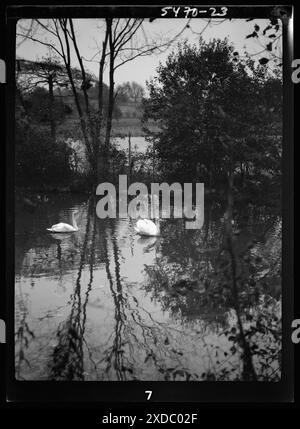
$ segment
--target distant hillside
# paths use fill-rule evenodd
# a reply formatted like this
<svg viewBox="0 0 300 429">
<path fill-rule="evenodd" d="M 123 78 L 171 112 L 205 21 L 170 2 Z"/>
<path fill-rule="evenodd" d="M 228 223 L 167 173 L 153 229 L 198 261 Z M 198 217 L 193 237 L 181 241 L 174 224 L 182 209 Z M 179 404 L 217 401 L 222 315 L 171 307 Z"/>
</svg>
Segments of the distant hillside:
<svg viewBox="0 0 300 429">
<path fill-rule="evenodd" d="M 113 122 L 112 135 L 125 134 L 127 135 L 130 132 L 132 136 L 143 136 L 141 120 L 143 113 L 142 102 L 126 101 L 116 101 L 113 118 Z M 70 90 L 55 90 L 55 96 L 60 99 L 70 108 L 70 112 L 67 116 L 65 123 L 71 128 L 77 121 L 78 115 L 73 96 Z M 96 110 L 98 104 L 96 87 L 89 90 L 90 102 L 94 109 Z M 84 102 L 82 94 L 80 94 L 80 103 Z M 106 97 L 107 87 L 104 92 Z M 156 129 L 154 123 L 152 128 Z"/>
</svg>

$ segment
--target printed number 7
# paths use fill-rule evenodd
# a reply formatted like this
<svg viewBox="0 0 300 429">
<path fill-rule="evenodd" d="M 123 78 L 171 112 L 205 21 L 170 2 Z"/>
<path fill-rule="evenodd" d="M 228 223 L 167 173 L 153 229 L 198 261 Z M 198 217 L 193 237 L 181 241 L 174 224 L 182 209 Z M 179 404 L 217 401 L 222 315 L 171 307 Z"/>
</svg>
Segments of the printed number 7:
<svg viewBox="0 0 300 429">
<path fill-rule="evenodd" d="M 145 392 L 147 395 L 147 400 L 151 400 L 150 399 L 152 395 L 152 391 L 145 391 Z"/>
</svg>

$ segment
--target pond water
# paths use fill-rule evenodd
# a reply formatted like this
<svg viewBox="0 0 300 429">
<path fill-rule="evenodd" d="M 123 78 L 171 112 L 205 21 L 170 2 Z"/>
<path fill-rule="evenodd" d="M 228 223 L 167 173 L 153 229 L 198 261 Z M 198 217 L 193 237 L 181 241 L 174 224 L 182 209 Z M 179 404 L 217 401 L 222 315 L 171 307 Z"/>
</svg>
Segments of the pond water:
<svg viewBox="0 0 300 429">
<path fill-rule="evenodd" d="M 244 380 L 249 366 L 245 360 L 245 340 L 249 346 L 252 364 L 257 380 L 280 380 L 281 258 L 281 218 L 262 209 L 242 210 L 236 214 L 236 247 L 240 257 L 238 268 L 238 307 L 235 301 L 228 276 L 224 271 L 227 260 L 220 250 L 223 238 L 223 221 L 224 209 L 218 205 L 208 206 L 202 230 L 185 230 L 183 219 L 161 221 L 161 237 L 141 238 L 135 232 L 133 219 L 99 219 L 96 215 L 95 204 L 82 195 L 50 195 L 32 207 L 18 201 L 16 209 L 15 246 L 15 370 L 17 380 L 172 380 L 176 381 L 227 380 Z M 60 221 L 70 222 L 73 209 L 79 209 L 78 220 L 80 230 L 72 234 L 54 234 L 47 232 L 46 228 Z M 242 322 L 244 342 L 241 337 Z"/>
<path fill-rule="evenodd" d="M 131 137 L 131 151 L 134 152 L 140 152 L 145 153 L 149 145 L 149 144 L 143 136 L 138 136 L 136 137 Z M 122 138 L 117 138 L 113 139 L 117 147 L 122 150 L 128 150 L 129 145 L 128 138 L 129 137 Z"/>
</svg>

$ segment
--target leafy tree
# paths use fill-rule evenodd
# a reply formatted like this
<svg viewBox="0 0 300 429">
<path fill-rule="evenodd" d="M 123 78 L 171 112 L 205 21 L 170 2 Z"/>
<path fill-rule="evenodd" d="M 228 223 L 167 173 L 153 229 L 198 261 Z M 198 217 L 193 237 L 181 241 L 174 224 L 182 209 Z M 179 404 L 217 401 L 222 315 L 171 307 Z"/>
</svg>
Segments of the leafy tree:
<svg viewBox="0 0 300 429">
<path fill-rule="evenodd" d="M 130 82 L 126 82 L 118 86 L 116 90 L 117 95 L 117 99 L 122 102 L 127 102 L 132 101 L 135 103 L 141 102 L 144 95 L 144 89 L 141 85 L 134 81 Z"/>
<path fill-rule="evenodd" d="M 117 96 L 116 99 L 120 102 L 126 102 L 130 101 L 131 97 L 131 89 L 130 82 L 126 82 L 122 84 L 117 86 L 116 91 Z"/>
<path fill-rule="evenodd" d="M 288 11 L 284 7 L 275 5 L 271 13 L 271 16 L 267 23 L 262 26 L 255 22 L 253 26 L 253 30 L 250 34 L 246 35 L 246 39 L 252 38 L 257 39 L 259 43 L 263 49 L 257 54 L 260 54 L 259 63 L 263 65 L 270 64 L 274 67 L 282 67 L 282 20 L 287 19 L 288 15 Z M 246 20 L 249 21 L 253 21 L 253 17 Z"/>
<path fill-rule="evenodd" d="M 239 173 L 243 180 L 257 169 L 269 168 L 265 155 L 274 152 L 274 133 L 281 133 L 271 128 L 277 119 L 280 125 L 281 82 L 277 79 L 268 75 L 265 65 L 254 66 L 252 59 L 241 60 L 227 40 L 214 40 L 206 44 L 201 38 L 198 46 L 191 46 L 187 42 L 178 45 L 178 49 L 170 54 L 165 65 L 161 64 L 157 70 L 157 76 L 147 83 L 149 96 L 144 102 L 145 113 L 143 119 L 148 140 L 152 143 L 153 150 L 160 173 L 172 179 L 183 181 L 201 179 L 215 186 L 227 180 L 228 175 Z M 147 126 L 148 120 L 154 120 L 159 127 L 159 131 L 151 131 Z M 278 164 L 275 168 L 273 160 L 272 167 L 278 170 Z"/>
<path fill-rule="evenodd" d="M 55 103 L 54 91 L 56 87 L 66 87 L 68 84 L 68 77 L 65 69 L 59 62 L 56 57 L 45 57 L 40 61 L 33 61 L 17 60 L 17 83 L 20 91 L 24 93 L 28 92 L 30 93 L 39 87 L 46 88 L 48 92 L 47 96 L 42 104 L 41 109 L 45 109 L 47 112 L 47 118 L 50 125 L 51 135 L 52 141 L 55 142 L 56 136 L 56 122 L 57 116 L 56 111 L 57 103 Z M 39 91 L 40 95 L 42 90 Z"/>
<path fill-rule="evenodd" d="M 48 97 L 49 99 L 49 92 L 45 88 L 41 87 L 36 87 L 33 92 L 32 92 L 24 98 L 24 102 L 28 113 L 35 122 L 39 122 L 49 124 L 51 115 L 53 115 L 54 122 L 57 123 L 62 122 L 65 118 L 66 114 L 70 113 L 68 106 L 56 99 L 54 99 L 52 107 L 53 107 L 53 111 L 50 111 Z"/>
<path fill-rule="evenodd" d="M 50 184 L 56 183 L 60 184 L 65 183 L 71 178 L 70 159 L 71 151 L 65 142 L 57 140 L 53 142 L 48 132 L 39 126 L 34 126 L 30 118 L 26 116 L 22 110 L 17 112 L 16 123 L 15 153 L 16 163 L 15 169 L 16 179 L 16 183 L 22 186 L 25 184 L 36 185 L 37 183 Z"/>
<path fill-rule="evenodd" d="M 134 102 L 136 103 L 141 101 L 143 96 L 144 96 L 144 88 L 136 82 L 133 81 L 131 84 L 132 97 Z"/>
</svg>

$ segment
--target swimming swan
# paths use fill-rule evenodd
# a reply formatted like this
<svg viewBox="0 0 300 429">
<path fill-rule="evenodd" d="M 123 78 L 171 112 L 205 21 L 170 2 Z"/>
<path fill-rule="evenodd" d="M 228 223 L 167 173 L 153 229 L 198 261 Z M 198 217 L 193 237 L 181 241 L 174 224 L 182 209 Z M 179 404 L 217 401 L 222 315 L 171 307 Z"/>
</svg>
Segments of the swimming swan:
<svg viewBox="0 0 300 429">
<path fill-rule="evenodd" d="M 74 211 L 72 214 L 72 225 L 71 225 L 64 223 L 59 223 L 51 226 L 51 228 L 47 228 L 48 231 L 57 233 L 74 232 L 78 231 L 79 229 L 76 222 L 75 215 L 76 213 L 77 215 L 78 211 Z"/>
<path fill-rule="evenodd" d="M 135 229 L 135 231 L 142 236 L 156 236 L 160 235 L 160 225 L 159 220 L 156 220 L 156 223 L 148 219 L 140 219 L 139 221 L 138 219 Z"/>
</svg>

